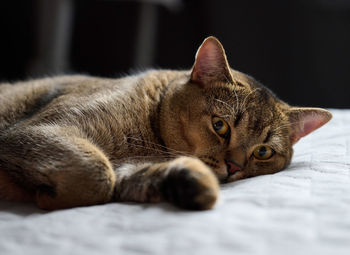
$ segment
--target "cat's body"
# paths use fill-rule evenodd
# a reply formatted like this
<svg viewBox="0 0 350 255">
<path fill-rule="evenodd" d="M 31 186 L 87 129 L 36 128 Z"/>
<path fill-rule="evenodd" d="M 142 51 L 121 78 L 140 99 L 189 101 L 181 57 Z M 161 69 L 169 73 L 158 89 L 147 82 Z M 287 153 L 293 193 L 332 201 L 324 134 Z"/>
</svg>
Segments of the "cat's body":
<svg viewBox="0 0 350 255">
<path fill-rule="evenodd" d="M 248 177 L 280 171 L 291 161 L 292 145 L 300 138 L 327 122 L 331 115 L 325 110 L 313 108 L 293 108 L 278 99 L 268 90 L 249 77 L 228 67 L 223 49 L 215 38 L 210 37 L 203 44 L 197 54 L 196 62 L 192 71 L 173 71 L 167 70 L 151 71 L 119 79 L 106 79 L 83 76 L 67 76 L 30 81 L 12 85 L 0 84 L 0 199 L 35 201 L 40 208 L 55 209 L 117 201 L 156 202 L 166 200 L 184 208 L 207 209 L 213 206 L 218 196 L 218 181 L 226 182 Z"/>
<path fill-rule="evenodd" d="M 1 91 L 0 97 L 5 106 L 0 109 L 0 129 L 7 129 L 21 129 L 31 126 L 51 126 L 55 125 L 59 126 L 78 127 L 77 132 L 81 132 L 94 144 L 101 148 L 111 161 L 115 164 L 125 163 L 125 157 L 133 157 L 133 161 L 145 151 L 145 147 L 136 147 L 127 145 L 141 144 L 147 141 L 161 145 L 162 141 L 159 133 L 160 101 L 171 80 L 187 76 L 185 72 L 167 71 L 149 71 L 141 74 L 120 79 L 108 79 L 86 76 L 63 76 L 31 81 L 14 85 L 0 85 Z M 158 155 L 157 151 L 161 149 L 163 154 L 164 147 L 157 147 L 151 153 Z M 15 108 L 19 112 L 14 112 Z M 148 144 L 149 147 L 154 147 Z"/>
</svg>

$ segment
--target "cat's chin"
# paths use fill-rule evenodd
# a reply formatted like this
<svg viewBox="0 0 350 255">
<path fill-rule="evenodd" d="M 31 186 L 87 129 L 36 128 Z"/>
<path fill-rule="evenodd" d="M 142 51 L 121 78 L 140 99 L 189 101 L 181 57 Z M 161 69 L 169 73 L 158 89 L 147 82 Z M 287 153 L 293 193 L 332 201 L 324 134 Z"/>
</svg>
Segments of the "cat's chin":
<svg viewBox="0 0 350 255">
<path fill-rule="evenodd" d="M 225 183 L 233 182 L 244 178 L 244 172 L 242 171 L 238 171 L 236 172 L 232 175 L 230 175 L 226 178 Z"/>
</svg>

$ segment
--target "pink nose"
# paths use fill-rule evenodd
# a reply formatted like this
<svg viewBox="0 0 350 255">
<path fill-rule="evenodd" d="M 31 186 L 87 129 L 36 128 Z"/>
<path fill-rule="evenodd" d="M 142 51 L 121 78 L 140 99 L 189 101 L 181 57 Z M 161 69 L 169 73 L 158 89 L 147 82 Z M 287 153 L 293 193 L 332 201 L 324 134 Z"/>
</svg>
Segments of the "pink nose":
<svg viewBox="0 0 350 255">
<path fill-rule="evenodd" d="M 235 162 L 231 160 L 226 160 L 227 168 L 228 173 L 231 175 L 237 172 L 237 171 L 241 171 L 242 169 L 242 167 Z"/>
</svg>

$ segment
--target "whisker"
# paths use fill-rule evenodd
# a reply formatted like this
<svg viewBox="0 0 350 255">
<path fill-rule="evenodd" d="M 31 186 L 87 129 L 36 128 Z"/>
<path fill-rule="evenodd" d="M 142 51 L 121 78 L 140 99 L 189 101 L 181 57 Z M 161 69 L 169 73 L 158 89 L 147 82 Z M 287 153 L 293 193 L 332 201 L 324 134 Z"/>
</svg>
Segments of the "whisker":
<svg viewBox="0 0 350 255">
<path fill-rule="evenodd" d="M 232 115 L 222 115 L 218 117 L 225 118 L 230 117 Z"/>
<path fill-rule="evenodd" d="M 234 107 L 225 102 L 219 99 L 214 99 L 217 101 L 225 105 L 230 112 L 231 113 L 235 115 L 235 111 L 232 110 L 233 108 Z"/>
<path fill-rule="evenodd" d="M 124 157 L 123 160 L 134 159 L 149 159 L 153 158 L 166 159 L 172 159 L 176 157 L 172 156 L 158 155 L 147 155 L 143 156 L 139 155 L 140 156 L 134 156 Z"/>
<path fill-rule="evenodd" d="M 240 106 L 240 111 L 243 111 L 243 109 L 246 105 L 246 101 L 249 97 L 251 95 L 258 90 L 262 89 L 260 88 L 256 88 L 254 89 L 245 96 L 244 100 L 243 100 L 241 105 Z"/>
<path fill-rule="evenodd" d="M 238 109 L 239 107 L 239 100 L 238 95 L 235 89 L 233 91 L 235 95 L 236 101 L 235 115 L 236 115 L 238 110 L 240 109 Z"/>
<path fill-rule="evenodd" d="M 136 141 L 140 141 L 145 143 L 153 145 L 166 149 L 168 151 L 173 151 L 175 154 L 175 152 L 181 154 L 185 154 L 184 152 L 175 150 L 175 149 L 170 148 L 156 143 L 154 143 L 150 141 L 145 141 L 145 140 L 133 137 L 125 137 L 128 138 L 132 139 Z"/>
<path fill-rule="evenodd" d="M 228 84 L 232 84 L 232 82 L 227 78 L 226 74 L 223 74 L 223 75 L 225 79 Z"/>
<path fill-rule="evenodd" d="M 127 142 L 125 142 L 125 143 L 130 145 L 134 147 L 142 148 L 153 151 L 163 154 L 172 155 L 178 155 L 176 154 L 171 152 L 165 151 L 158 149 L 157 149 L 150 147 L 145 146 L 131 143 Z"/>
</svg>

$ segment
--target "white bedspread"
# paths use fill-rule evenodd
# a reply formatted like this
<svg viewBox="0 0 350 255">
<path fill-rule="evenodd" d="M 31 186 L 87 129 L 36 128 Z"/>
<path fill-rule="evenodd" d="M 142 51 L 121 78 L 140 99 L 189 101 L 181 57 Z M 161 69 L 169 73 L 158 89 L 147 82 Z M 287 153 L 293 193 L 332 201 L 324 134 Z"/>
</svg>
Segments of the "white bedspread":
<svg viewBox="0 0 350 255">
<path fill-rule="evenodd" d="M 51 212 L 46 212 L 36 209 L 33 205 L 0 202 L 0 254 L 36 255 L 57 254 L 99 254 L 103 255 L 114 254 L 150 254 L 154 255 L 181 254 L 205 255 L 228 254 L 262 254 L 270 255 L 301 254 L 345 254 L 350 255 L 350 110 L 333 110 L 334 118 L 329 124 L 299 142 L 295 147 L 295 154 L 293 162 L 285 171 L 272 175 L 257 177 L 222 186 L 221 198 L 214 210 L 202 212 L 181 211 L 167 204 L 154 205 L 144 204 L 111 204 Z"/>
</svg>

